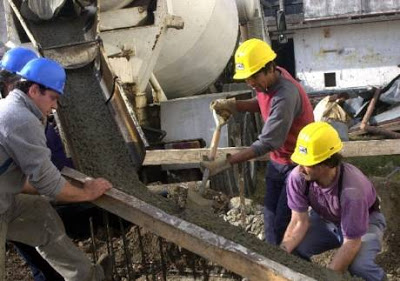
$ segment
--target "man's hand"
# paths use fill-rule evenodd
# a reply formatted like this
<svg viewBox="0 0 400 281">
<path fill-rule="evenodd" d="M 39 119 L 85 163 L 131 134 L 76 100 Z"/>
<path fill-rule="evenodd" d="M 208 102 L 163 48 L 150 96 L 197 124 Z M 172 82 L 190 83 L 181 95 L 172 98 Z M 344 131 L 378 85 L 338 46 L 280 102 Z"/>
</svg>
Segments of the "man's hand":
<svg viewBox="0 0 400 281">
<path fill-rule="evenodd" d="M 232 163 L 231 165 L 228 160 L 229 159 L 229 155 L 228 154 L 226 158 L 219 159 L 212 161 L 202 161 L 200 164 L 201 167 L 205 169 L 208 169 L 210 174 L 208 175 L 212 176 L 217 174 L 232 167 Z"/>
<path fill-rule="evenodd" d="M 233 97 L 229 99 L 218 99 L 211 102 L 210 107 L 211 110 L 215 110 L 217 114 L 224 118 L 226 120 L 228 120 L 231 115 L 237 111 L 236 106 L 236 101 Z"/>
<path fill-rule="evenodd" d="M 101 196 L 108 190 L 112 188 L 112 184 L 110 182 L 103 178 L 95 178 L 97 179 L 93 179 L 87 180 L 84 184 L 83 189 L 88 197 L 87 201 L 91 201 L 96 199 Z"/>
</svg>

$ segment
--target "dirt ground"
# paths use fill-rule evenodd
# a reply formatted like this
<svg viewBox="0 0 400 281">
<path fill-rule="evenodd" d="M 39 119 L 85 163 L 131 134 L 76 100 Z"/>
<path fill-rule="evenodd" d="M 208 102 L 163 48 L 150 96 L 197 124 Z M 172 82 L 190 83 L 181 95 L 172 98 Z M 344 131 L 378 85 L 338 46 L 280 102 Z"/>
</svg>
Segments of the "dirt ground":
<svg viewBox="0 0 400 281">
<path fill-rule="evenodd" d="M 400 181 L 388 180 L 381 178 L 373 177 L 373 181 L 382 200 L 382 210 L 387 219 L 388 227 L 384 237 L 382 253 L 377 257 L 377 261 L 387 272 L 389 281 L 400 281 L 400 218 L 397 213 L 398 207 L 400 204 L 400 192 L 399 187 Z M 165 241 L 161 240 L 164 262 L 167 264 L 169 275 L 167 280 L 193 280 L 193 275 L 202 280 L 240 280 L 240 277 L 225 271 L 224 269 L 201 258 L 187 251 Z M 160 241 L 158 237 L 141 229 L 142 242 L 144 251 L 141 250 L 138 242 L 137 227 L 128 225 L 126 230 L 127 244 L 127 249 L 131 255 L 132 268 L 129 269 L 138 281 L 141 274 L 144 279 L 148 273 L 150 280 L 161 280 L 162 270 L 156 267 L 160 267 Z M 10 244 L 7 253 L 6 270 L 8 280 L 33 281 L 29 269 Z M 117 270 L 116 275 L 116 280 L 126 280 L 127 270 L 123 242 L 118 231 L 113 234 L 112 243 L 115 255 L 115 262 Z M 107 251 L 106 237 L 104 231 L 100 229 L 97 233 L 98 240 L 96 242 L 98 255 Z M 91 245 L 91 238 L 82 240 L 75 240 L 76 244 L 92 258 Z M 334 252 L 332 251 L 313 258 L 315 262 L 322 265 L 327 265 Z M 209 276 L 205 279 L 205 275 Z"/>
</svg>

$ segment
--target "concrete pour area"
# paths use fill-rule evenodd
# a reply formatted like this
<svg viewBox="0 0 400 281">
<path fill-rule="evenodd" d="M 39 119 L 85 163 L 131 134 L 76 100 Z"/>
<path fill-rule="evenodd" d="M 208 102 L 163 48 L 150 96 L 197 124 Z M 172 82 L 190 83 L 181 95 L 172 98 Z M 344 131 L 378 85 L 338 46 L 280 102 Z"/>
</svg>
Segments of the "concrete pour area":
<svg viewBox="0 0 400 281">
<path fill-rule="evenodd" d="M 115 188 L 119 189 L 161 209 L 165 212 L 183 219 L 244 246 L 270 259 L 288 267 L 295 271 L 319 280 L 354 280 L 348 275 L 339 275 L 329 270 L 287 254 L 277 247 L 271 246 L 244 231 L 238 227 L 234 227 L 213 214 L 211 210 L 195 210 L 189 209 L 181 210 L 166 199 L 160 196 L 154 196 L 138 178 L 125 143 L 110 113 L 93 69 L 93 64 L 82 68 L 67 71 L 67 82 L 65 92 L 58 111 L 62 121 L 62 126 L 67 136 L 76 169 L 92 177 L 103 177 L 111 181 Z M 51 21 L 30 26 L 39 42 L 44 47 L 71 43 L 80 40 L 80 35 L 84 22 L 78 18 L 73 19 L 56 19 Z M 69 29 L 65 27 L 65 22 L 69 22 Z M 58 26 L 56 33 L 53 27 Z"/>
<path fill-rule="evenodd" d="M 67 71 L 67 83 L 65 93 L 61 101 L 61 106 L 58 111 L 62 118 L 63 128 L 70 142 L 74 157 L 74 161 L 77 169 L 90 176 L 95 177 L 101 176 L 111 181 L 115 187 L 161 209 L 170 214 L 179 217 L 244 246 L 268 258 L 299 272 L 319 280 L 351 280 L 349 276 L 340 276 L 326 269 L 299 259 L 285 253 L 278 248 L 267 244 L 238 228 L 228 224 L 208 210 L 201 211 L 188 209 L 182 211 L 173 206 L 171 202 L 160 196 L 156 196 L 148 191 L 144 184 L 139 181 L 123 139 L 118 130 L 107 107 L 97 79 L 91 65 L 79 69 Z"/>
</svg>

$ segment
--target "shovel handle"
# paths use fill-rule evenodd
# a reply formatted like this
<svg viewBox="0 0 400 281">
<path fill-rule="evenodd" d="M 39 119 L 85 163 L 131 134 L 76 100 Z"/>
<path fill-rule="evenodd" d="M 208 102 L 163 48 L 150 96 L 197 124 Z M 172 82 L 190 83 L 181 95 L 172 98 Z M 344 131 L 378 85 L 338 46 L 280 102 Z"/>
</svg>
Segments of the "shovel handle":
<svg viewBox="0 0 400 281">
<path fill-rule="evenodd" d="M 221 128 L 222 126 L 218 124 L 213 134 L 212 140 L 210 144 L 209 160 L 211 161 L 214 160 L 216 155 L 219 142 L 221 133 Z"/>
</svg>

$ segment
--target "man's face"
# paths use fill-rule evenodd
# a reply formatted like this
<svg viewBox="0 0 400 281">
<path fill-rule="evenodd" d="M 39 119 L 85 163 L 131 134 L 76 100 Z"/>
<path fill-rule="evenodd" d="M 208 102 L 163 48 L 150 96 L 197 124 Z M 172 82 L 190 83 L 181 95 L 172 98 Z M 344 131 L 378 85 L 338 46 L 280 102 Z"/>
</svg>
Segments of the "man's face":
<svg viewBox="0 0 400 281">
<path fill-rule="evenodd" d="M 268 87 L 268 82 L 267 75 L 269 74 L 265 75 L 263 71 L 256 73 L 246 79 L 246 83 L 251 87 L 257 91 L 260 92 L 266 92 Z"/>
<path fill-rule="evenodd" d="M 45 116 L 47 116 L 51 114 L 53 109 L 57 109 L 58 101 L 60 95 L 56 92 L 55 91 L 48 88 L 44 89 L 40 87 L 36 84 L 33 84 L 30 89 L 29 91 L 29 95 L 36 105 L 40 110 L 43 114 Z"/>
<path fill-rule="evenodd" d="M 317 182 L 325 175 L 325 171 L 323 166 L 322 165 L 306 166 L 301 166 L 300 164 L 299 169 L 299 170 L 304 179 L 308 181 L 317 181 Z"/>
</svg>

